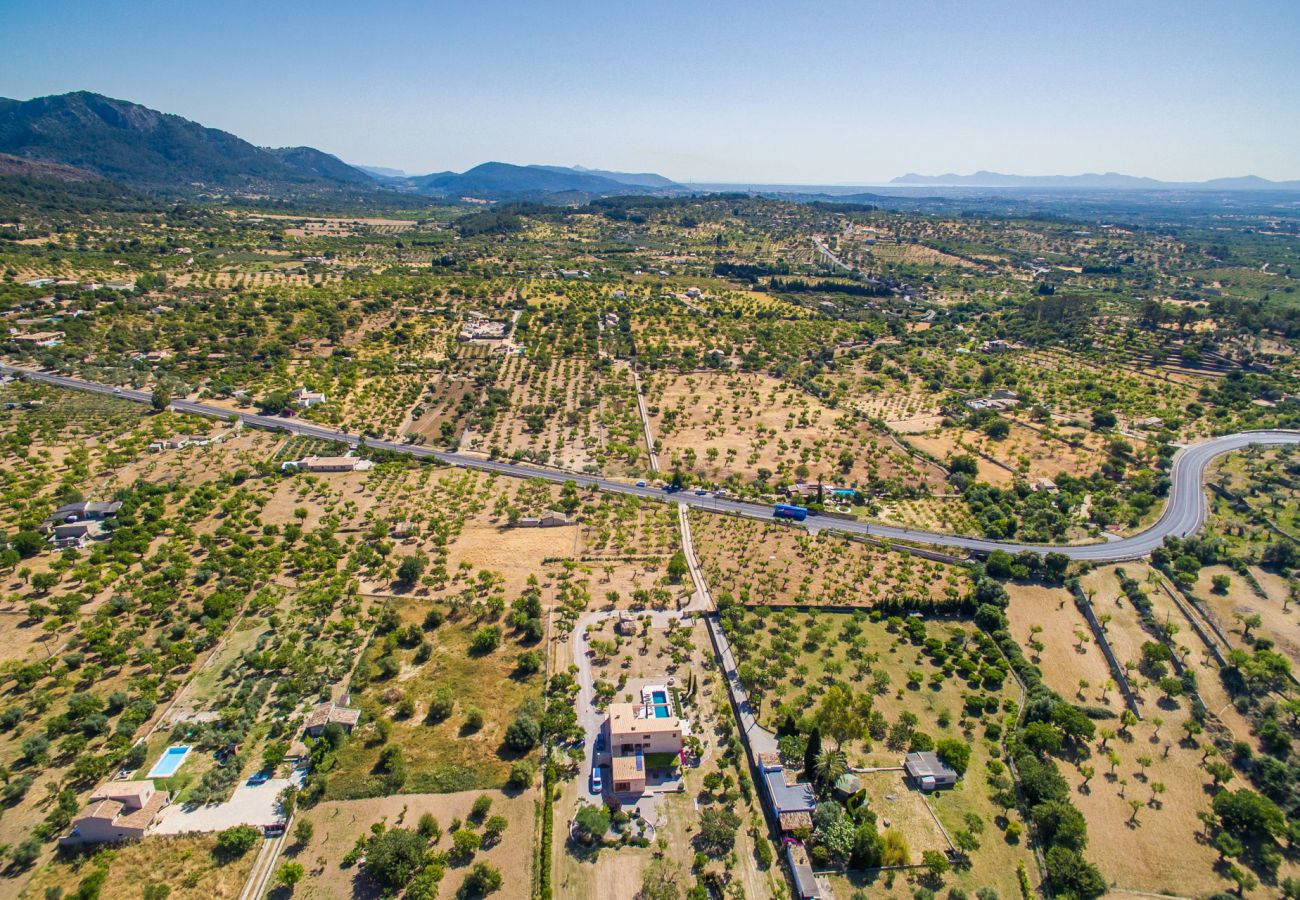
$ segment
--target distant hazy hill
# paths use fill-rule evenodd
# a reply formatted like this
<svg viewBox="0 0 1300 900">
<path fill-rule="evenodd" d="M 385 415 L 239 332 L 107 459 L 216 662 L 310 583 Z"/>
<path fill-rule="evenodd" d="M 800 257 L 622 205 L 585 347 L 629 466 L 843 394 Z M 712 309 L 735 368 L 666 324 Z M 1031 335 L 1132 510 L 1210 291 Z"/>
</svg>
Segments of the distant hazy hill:
<svg viewBox="0 0 1300 900">
<path fill-rule="evenodd" d="M 188 194 L 216 190 L 242 190 L 275 194 L 374 189 L 373 179 L 334 158 L 312 148 L 261 149 L 229 133 L 207 127 L 175 115 L 165 114 L 137 104 L 87 92 L 78 92 L 25 101 L 0 100 L 0 151 L 35 160 L 74 166 L 127 185 L 164 194 Z"/>
<path fill-rule="evenodd" d="M 665 189 L 681 188 L 681 186 L 664 176 L 653 173 L 628 173 L 597 169 L 591 169 L 580 166 L 566 167 L 537 165 L 529 167 L 560 173 L 571 173 L 597 176 L 631 186 Z"/>
<path fill-rule="evenodd" d="M 1058 188 L 1123 190 L 1300 190 L 1300 181 L 1275 182 L 1255 176 L 1216 179 L 1200 182 L 1171 182 L 1110 172 L 1102 174 L 1093 173 L 1069 176 L 1024 176 L 981 171 L 969 175 L 946 174 L 933 176 L 910 173 L 890 180 L 892 185 L 987 187 L 1006 188 Z"/>
<path fill-rule="evenodd" d="M 461 173 L 446 172 L 408 178 L 405 182 L 408 188 L 429 196 L 452 197 L 472 197 L 497 200 L 514 199 L 560 199 L 568 201 L 576 199 L 662 190 L 659 186 L 651 186 L 638 182 L 620 181 L 613 177 L 584 170 L 534 165 L 522 166 L 498 162 L 487 162 Z M 660 178 L 660 176 L 623 176 L 630 178 Z M 662 179 L 669 187 L 676 187 L 672 182 Z"/>
<path fill-rule="evenodd" d="M 407 173 L 402 170 L 393 168 L 376 166 L 362 165 L 358 164 L 351 167 L 379 178 L 403 178 L 407 177 Z"/>
</svg>

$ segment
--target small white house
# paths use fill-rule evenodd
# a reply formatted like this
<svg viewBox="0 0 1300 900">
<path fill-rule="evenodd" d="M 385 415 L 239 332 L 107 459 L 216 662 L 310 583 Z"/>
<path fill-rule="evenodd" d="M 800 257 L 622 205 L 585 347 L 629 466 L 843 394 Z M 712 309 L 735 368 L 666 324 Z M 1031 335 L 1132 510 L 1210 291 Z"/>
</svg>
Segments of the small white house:
<svg viewBox="0 0 1300 900">
<path fill-rule="evenodd" d="M 304 387 L 300 387 L 293 392 L 292 397 L 293 402 L 299 407 L 305 409 L 327 402 L 327 396 L 322 392 L 316 392 L 308 390 Z"/>
</svg>

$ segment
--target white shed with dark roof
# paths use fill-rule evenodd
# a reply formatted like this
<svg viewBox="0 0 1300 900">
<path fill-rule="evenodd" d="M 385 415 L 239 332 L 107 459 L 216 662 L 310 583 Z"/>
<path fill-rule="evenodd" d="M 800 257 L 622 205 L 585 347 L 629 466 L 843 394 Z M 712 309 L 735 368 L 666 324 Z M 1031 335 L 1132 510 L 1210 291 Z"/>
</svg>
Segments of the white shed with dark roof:
<svg viewBox="0 0 1300 900">
<path fill-rule="evenodd" d="M 923 791 L 931 791 L 955 786 L 958 779 L 958 773 L 939 758 L 937 754 L 931 751 L 909 753 L 905 758 L 904 768 L 909 779 Z"/>
</svg>

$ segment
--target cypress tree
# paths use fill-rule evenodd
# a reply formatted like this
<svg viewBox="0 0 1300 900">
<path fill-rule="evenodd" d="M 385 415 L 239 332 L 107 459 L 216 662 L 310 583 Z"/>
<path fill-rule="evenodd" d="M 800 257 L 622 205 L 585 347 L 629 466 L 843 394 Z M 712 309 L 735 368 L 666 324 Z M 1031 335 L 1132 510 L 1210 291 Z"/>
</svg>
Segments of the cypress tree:
<svg viewBox="0 0 1300 900">
<path fill-rule="evenodd" d="M 819 728 L 814 727 L 809 736 L 804 757 L 804 780 L 812 783 L 815 779 L 815 766 L 816 760 L 821 751 L 822 745 L 821 737 Z"/>
</svg>

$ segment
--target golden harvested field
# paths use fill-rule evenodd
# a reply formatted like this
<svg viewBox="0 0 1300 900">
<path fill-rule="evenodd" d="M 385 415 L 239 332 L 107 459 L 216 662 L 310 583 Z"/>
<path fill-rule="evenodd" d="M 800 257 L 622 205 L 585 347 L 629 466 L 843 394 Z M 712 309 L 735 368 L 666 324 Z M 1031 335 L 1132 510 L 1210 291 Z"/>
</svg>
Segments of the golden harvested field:
<svg viewBox="0 0 1300 900">
<path fill-rule="evenodd" d="M 923 559 L 903 551 L 891 551 L 824 532 L 811 534 L 802 529 L 706 513 L 691 512 L 692 537 L 707 582 L 715 598 L 725 591 L 741 602 L 769 605 L 792 604 L 870 607 L 879 603 L 938 602 L 957 600 L 968 592 L 968 577 L 963 567 Z"/>
<path fill-rule="evenodd" d="M 962 258 L 919 243 L 893 243 L 881 242 L 870 246 L 869 251 L 872 257 L 880 261 L 905 264 L 936 266 L 946 266 L 962 268 L 981 268 L 978 264 Z"/>
<path fill-rule="evenodd" d="M 896 391 L 868 388 L 860 392 L 849 390 L 845 404 L 875 419 L 881 420 L 892 430 L 901 434 L 912 434 L 924 432 L 937 427 L 942 419 L 937 397 L 915 388 L 904 391 Z"/>
<path fill-rule="evenodd" d="M 560 488 L 548 482 L 505 479 L 470 471 L 451 472 L 419 468 L 389 473 L 330 474 L 354 505 L 364 502 L 362 523 L 392 531 L 403 522 L 408 530 L 398 537 L 392 559 L 424 554 L 433 561 L 433 569 L 455 575 L 454 583 L 445 583 L 431 595 L 427 585 L 417 590 L 418 596 L 444 596 L 487 572 L 494 585 L 510 599 L 518 597 L 534 574 L 540 579 L 549 603 L 554 579 L 573 561 L 573 575 L 604 595 L 613 590 L 630 599 L 634 591 L 653 588 L 662 580 L 668 559 L 681 546 L 676 517 L 667 505 L 606 494 L 587 494 L 573 525 L 547 528 L 510 526 L 511 517 L 538 516 L 558 507 Z M 362 581 L 367 594 L 388 593 L 391 574 L 386 566 L 378 578 Z M 452 512 L 451 532 L 442 533 L 442 517 L 429 513 L 441 506 Z M 281 516 L 293 515 L 293 503 L 273 504 Z"/>
<path fill-rule="evenodd" d="M 833 410 L 806 394 L 766 375 L 698 373 L 684 376 L 661 375 L 647 381 L 646 392 L 655 440 L 662 445 L 661 466 L 678 467 L 718 482 L 734 476 L 747 482 L 755 480 L 763 469 L 779 478 L 810 480 L 818 478 L 850 487 L 896 476 L 908 484 L 938 487 L 942 475 L 929 465 L 907 455 L 886 435 L 877 433 L 866 422 L 843 410 Z"/>
<path fill-rule="evenodd" d="M 1114 688 L 1104 688 L 1111 677 L 1109 666 L 1094 641 L 1083 614 L 1076 608 L 1071 593 L 1065 589 L 1026 584 L 1008 584 L 1007 589 L 1012 599 L 1007 611 L 1011 631 L 1029 659 L 1042 670 L 1044 682 L 1063 697 L 1074 702 L 1106 707 L 1118 713 L 1122 708 L 1122 699 Z M 1087 688 L 1080 688 L 1080 680 L 1088 682 Z"/>
<path fill-rule="evenodd" d="M 537 787 L 520 793 L 507 794 L 500 791 L 468 791 L 444 794 L 413 794 L 360 800 L 326 801 L 298 815 L 315 826 L 311 842 L 301 849 L 291 840 L 285 856 L 303 864 L 308 873 L 292 895 L 303 900 L 333 900 L 350 897 L 378 896 L 379 892 L 366 880 L 363 868 L 340 866 L 340 860 L 352 849 L 358 837 L 369 836 L 374 823 L 414 830 L 422 814 L 432 814 L 446 833 L 453 819 L 467 820 L 474 800 L 483 792 L 492 798 L 491 815 L 504 815 L 510 822 L 499 844 L 476 853 L 469 864 L 448 866 L 437 897 L 453 898 L 471 865 L 484 860 L 504 875 L 502 889 L 491 896 L 505 900 L 523 900 L 531 896 L 536 809 L 540 801 Z M 451 847 L 451 836 L 445 833 L 433 848 L 445 851 Z"/>
</svg>

